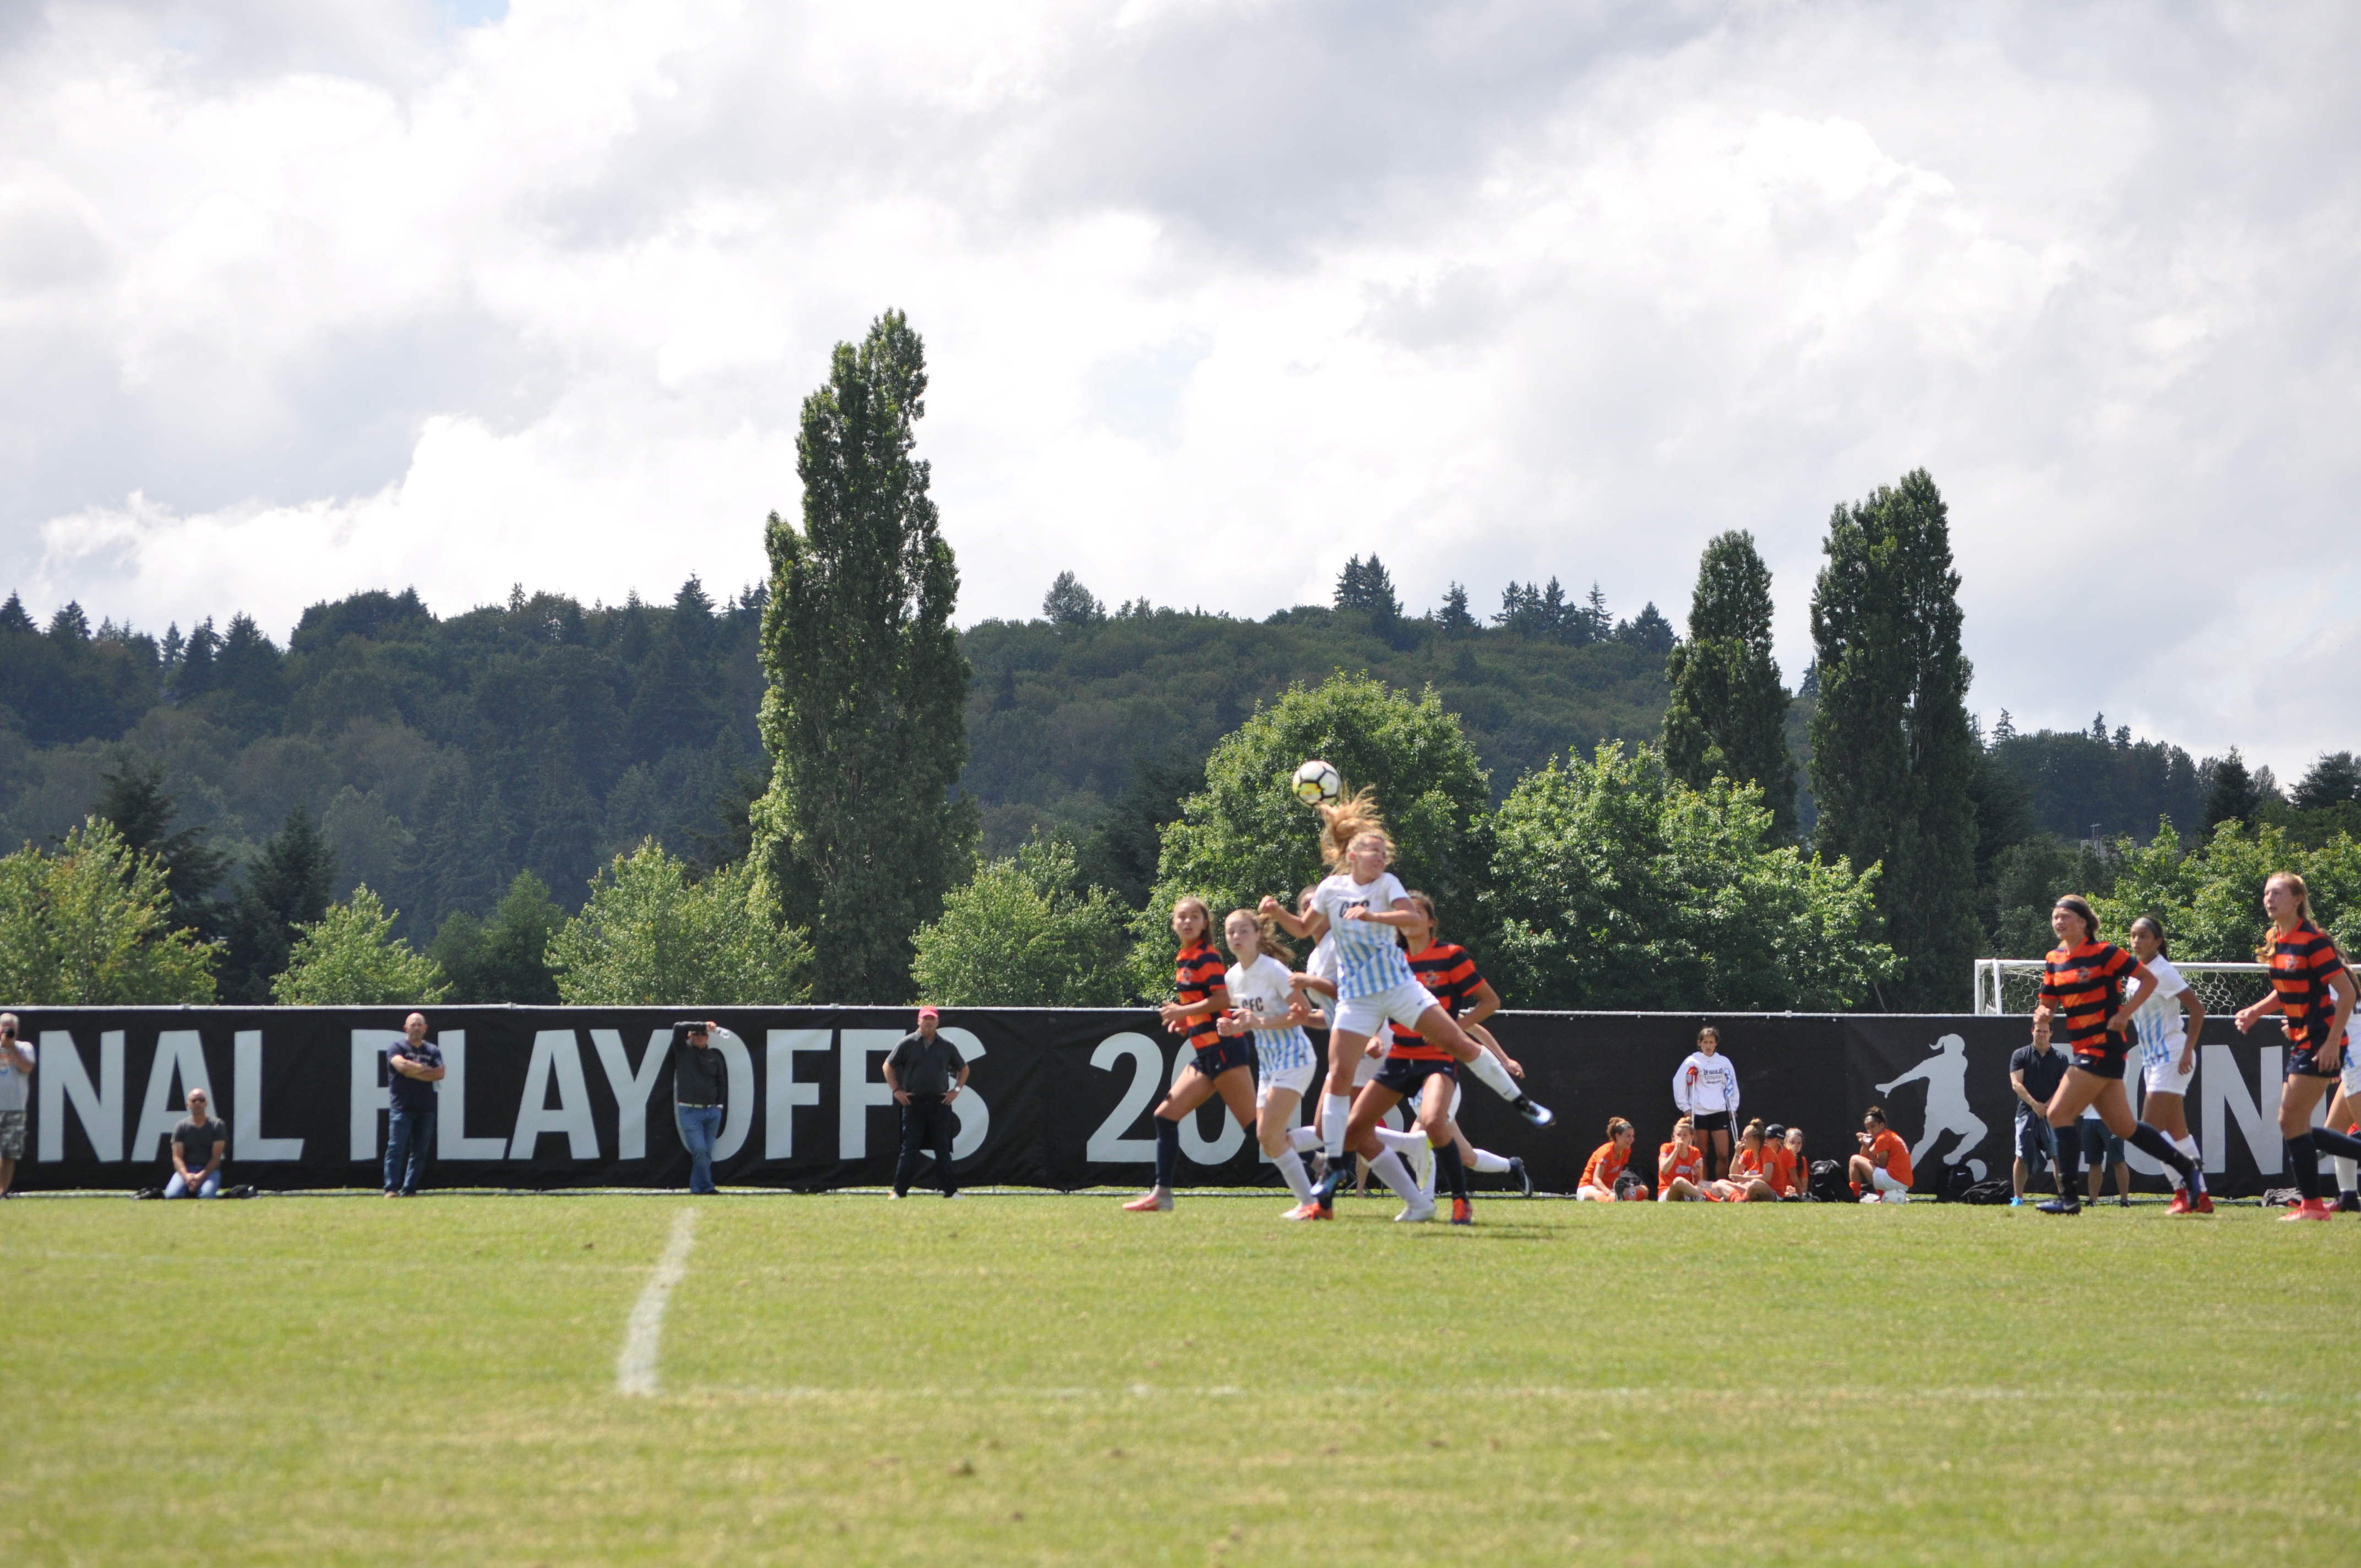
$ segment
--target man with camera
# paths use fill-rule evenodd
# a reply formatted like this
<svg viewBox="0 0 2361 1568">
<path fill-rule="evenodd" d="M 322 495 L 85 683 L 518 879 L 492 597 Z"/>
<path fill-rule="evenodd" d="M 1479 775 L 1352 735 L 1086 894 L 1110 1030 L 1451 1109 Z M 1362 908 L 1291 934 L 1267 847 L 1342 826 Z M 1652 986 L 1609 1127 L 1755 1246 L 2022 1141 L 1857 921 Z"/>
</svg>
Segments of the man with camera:
<svg viewBox="0 0 2361 1568">
<path fill-rule="evenodd" d="M 675 1025 L 680 1036 L 673 1047 L 673 1080 L 676 1124 L 691 1162 L 689 1190 L 692 1194 L 709 1194 L 718 1191 L 712 1174 L 713 1149 L 722 1125 L 727 1102 L 727 1063 L 721 1055 L 710 1047 L 710 1036 L 716 1025 L 708 1021 L 685 1021 Z"/>
<path fill-rule="evenodd" d="M 9 1194 L 16 1162 L 23 1157 L 27 1122 L 28 1086 L 35 1066 L 35 1047 L 18 1037 L 19 1021 L 14 1013 L 0 1013 L 0 1198 Z"/>
</svg>

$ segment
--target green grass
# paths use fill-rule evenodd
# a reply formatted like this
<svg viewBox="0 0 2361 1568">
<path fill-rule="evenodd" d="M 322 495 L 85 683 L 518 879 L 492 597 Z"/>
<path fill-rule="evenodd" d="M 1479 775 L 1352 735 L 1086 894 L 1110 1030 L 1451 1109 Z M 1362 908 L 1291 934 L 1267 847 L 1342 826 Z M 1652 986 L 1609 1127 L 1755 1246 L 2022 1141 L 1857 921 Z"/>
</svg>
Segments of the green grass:
<svg viewBox="0 0 2361 1568">
<path fill-rule="evenodd" d="M 1174 1215 L 1128 1216 L 1107 1197 L 976 1196 L 957 1205 L 852 1197 L 704 1199 L 697 1244 L 665 1320 L 657 1397 L 619 1398 L 614 1367 L 626 1321 L 686 1198 L 283 1199 L 204 1205 L 29 1200 L 0 1207 L 1 1563 L 2328 1563 L 2355 1552 L 2361 1223 L 2286 1227 L 2251 1208 L 2181 1223 L 2154 1208 L 2056 1221 L 2004 1209 L 1802 1207 L 1739 1210 L 1488 1201 L 1474 1232 L 1390 1226 L 1391 1204 L 1348 1201 L 1334 1226 L 1283 1226 L 1271 1197 L 1187 1199 Z"/>
</svg>

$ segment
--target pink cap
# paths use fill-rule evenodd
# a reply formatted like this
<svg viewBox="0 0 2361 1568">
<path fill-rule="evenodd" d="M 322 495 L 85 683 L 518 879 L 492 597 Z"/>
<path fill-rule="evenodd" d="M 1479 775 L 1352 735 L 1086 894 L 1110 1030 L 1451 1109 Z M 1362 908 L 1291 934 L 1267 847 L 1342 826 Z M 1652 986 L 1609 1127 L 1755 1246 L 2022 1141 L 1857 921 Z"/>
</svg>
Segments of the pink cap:
<svg viewBox="0 0 2361 1568">
<path fill-rule="evenodd" d="M 930 1005 L 919 1008 L 917 1012 L 917 1018 L 922 1021 L 939 1019 L 939 1011 L 934 1007 Z"/>
</svg>

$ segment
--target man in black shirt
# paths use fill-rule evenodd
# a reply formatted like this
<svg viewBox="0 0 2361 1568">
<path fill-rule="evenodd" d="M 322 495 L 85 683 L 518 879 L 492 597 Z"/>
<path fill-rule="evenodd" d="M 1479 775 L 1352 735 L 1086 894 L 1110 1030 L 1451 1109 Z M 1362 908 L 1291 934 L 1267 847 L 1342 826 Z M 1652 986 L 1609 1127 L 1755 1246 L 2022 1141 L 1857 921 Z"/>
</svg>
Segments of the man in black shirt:
<svg viewBox="0 0 2361 1568">
<path fill-rule="evenodd" d="M 163 1197 L 213 1199 L 218 1197 L 222 1163 L 229 1138 L 225 1124 L 209 1117 L 208 1095 L 202 1087 L 191 1087 L 186 1095 L 188 1114 L 173 1130 L 170 1151 L 176 1172 L 164 1190 Z"/>
<path fill-rule="evenodd" d="M 714 1193 L 717 1190 L 712 1175 L 712 1153 L 722 1122 L 727 1101 L 727 1061 L 709 1046 L 712 1023 L 697 1021 L 676 1025 L 683 1035 L 673 1046 L 673 1078 L 676 1124 L 691 1161 L 689 1190 L 693 1194 Z"/>
<path fill-rule="evenodd" d="M 2058 1164 L 2057 1133 L 2048 1120 L 2048 1106 L 2070 1064 L 2065 1054 L 2052 1048 L 2048 1015 L 2038 1012 L 2034 1015 L 2032 1042 L 2013 1053 L 2010 1063 L 2010 1085 L 2021 1102 L 2015 1113 L 2015 1159 L 2012 1167 L 2013 1206 L 2021 1206 L 2034 1170 L 2056 1168 Z M 2060 1174 L 2058 1189 L 2061 1201 L 2071 1199 Z"/>
<path fill-rule="evenodd" d="M 884 1077 L 901 1111 L 901 1144 L 892 1197 L 906 1197 L 922 1149 L 931 1145 L 946 1199 L 959 1196 L 952 1167 L 957 1118 L 950 1106 L 966 1086 L 970 1069 L 954 1045 L 939 1034 L 939 1012 L 930 1006 L 918 1010 L 917 1031 L 905 1036 L 889 1054 L 884 1067 Z"/>
</svg>

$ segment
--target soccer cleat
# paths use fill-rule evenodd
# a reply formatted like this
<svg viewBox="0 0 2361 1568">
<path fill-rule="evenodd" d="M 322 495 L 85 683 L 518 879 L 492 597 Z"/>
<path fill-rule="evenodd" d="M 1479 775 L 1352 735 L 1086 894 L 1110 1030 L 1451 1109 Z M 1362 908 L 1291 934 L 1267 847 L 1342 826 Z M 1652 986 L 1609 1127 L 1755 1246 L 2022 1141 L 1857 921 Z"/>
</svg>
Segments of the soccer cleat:
<svg viewBox="0 0 2361 1568">
<path fill-rule="evenodd" d="M 2175 1189 L 2168 1207 L 2168 1214 L 2176 1216 L 2188 1214 L 2193 1212 L 2186 1189 Z"/>
<path fill-rule="evenodd" d="M 1872 1191 L 1863 1194 L 1859 1201 L 1861 1204 L 1867 1205 L 1875 1204 L 1881 1201 L 1881 1194 Z"/>
<path fill-rule="evenodd" d="M 1406 1207 L 1395 1216 L 1395 1223 L 1414 1223 L 1431 1222 L 1435 1216 L 1438 1208 L 1431 1201 L 1422 1205 Z"/>
<path fill-rule="evenodd" d="M 1170 1212 L 1174 1207 L 1174 1201 L 1171 1193 L 1160 1188 L 1122 1205 L 1126 1212 Z"/>
<path fill-rule="evenodd" d="M 2055 1198 L 2037 1205 L 2038 1212 L 2049 1214 L 2078 1214 L 2082 1211 L 2080 1201 L 2068 1198 Z"/>
<path fill-rule="evenodd" d="M 2214 1206 L 2209 1192 L 2202 1189 L 2197 1193 L 2191 1204 L 2191 1212 L 2202 1214 L 2211 1214 L 2214 1212 Z"/>
<path fill-rule="evenodd" d="M 2361 1213 L 2361 1191 L 2349 1190 L 2341 1193 L 2337 1205 L 2337 1212 L 2350 1213 Z"/>
<path fill-rule="evenodd" d="M 1324 1181 L 1329 1167 L 1329 1159 L 1324 1148 L 1313 1150 L 1309 1164 L 1309 1176 L 1313 1186 L 1317 1187 Z"/>
<path fill-rule="evenodd" d="M 1306 1202 L 1290 1210 L 1281 1216 L 1283 1220 L 1293 1222 L 1333 1220 L 1333 1211 L 1322 1208 L 1317 1202 Z"/>
<path fill-rule="evenodd" d="M 1471 1201 L 1463 1198 L 1453 1198 L 1449 1224 L 1460 1226 L 1472 1226 L 1473 1223 Z"/>
<path fill-rule="evenodd" d="M 899 1201 L 905 1198 L 906 1194 L 901 1191 L 893 1191 L 888 1193 L 888 1201 Z"/>
<path fill-rule="evenodd" d="M 1528 1096 L 1521 1096 L 1512 1104 L 1517 1113 L 1536 1128 L 1544 1128 L 1553 1124 L 1555 1120 L 1554 1113 Z"/>
<path fill-rule="evenodd" d="M 2282 1217 L 2282 1223 L 2304 1221 L 2331 1222 L 2336 1211 L 2334 1205 L 2325 1199 L 2307 1199 Z"/>
<path fill-rule="evenodd" d="M 1508 1174 L 1520 1184 L 1522 1197 L 1531 1198 L 1534 1195 L 1534 1185 L 1529 1170 L 1521 1157 L 1511 1157 Z"/>
</svg>

